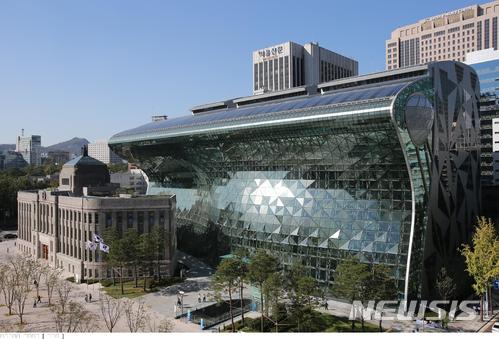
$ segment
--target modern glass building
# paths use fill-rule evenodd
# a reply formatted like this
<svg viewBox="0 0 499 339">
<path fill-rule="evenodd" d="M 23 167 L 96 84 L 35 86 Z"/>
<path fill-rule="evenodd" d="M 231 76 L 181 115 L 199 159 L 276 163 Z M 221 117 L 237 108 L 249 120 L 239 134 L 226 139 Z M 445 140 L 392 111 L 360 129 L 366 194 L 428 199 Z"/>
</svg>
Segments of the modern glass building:
<svg viewBox="0 0 499 339">
<path fill-rule="evenodd" d="M 499 186 L 499 133 L 494 133 L 499 131 L 499 89 L 498 85 L 499 77 L 499 51 L 492 49 L 487 49 L 467 54 L 468 61 L 467 62 L 476 72 L 479 78 L 481 90 L 480 105 L 481 147 L 481 170 L 482 186 Z"/>
<path fill-rule="evenodd" d="M 251 250 L 264 248 L 278 255 L 285 266 L 298 259 L 307 267 L 310 274 L 323 284 L 331 284 L 336 265 L 349 255 L 356 255 L 363 261 L 389 265 L 398 283 L 401 299 L 430 296 L 437 272 L 443 266 L 462 275 L 464 270 L 458 247 L 469 239 L 479 208 L 480 187 L 479 156 L 478 78 L 470 66 L 450 61 L 338 80 L 322 84 L 317 88 L 286 97 L 278 92 L 262 101 L 251 98 L 224 102 L 227 107 L 213 110 L 206 104 L 206 112 L 153 122 L 115 135 L 109 141 L 110 147 L 121 156 L 140 165 L 150 179 L 148 194 L 175 193 L 177 198 L 176 219 L 180 235 L 185 228 L 191 230 L 189 239 L 179 240 L 204 245 L 208 242 L 221 242 L 209 249 L 243 247 Z M 220 236 L 206 237 L 207 232 L 214 229 L 220 230 Z"/>
</svg>

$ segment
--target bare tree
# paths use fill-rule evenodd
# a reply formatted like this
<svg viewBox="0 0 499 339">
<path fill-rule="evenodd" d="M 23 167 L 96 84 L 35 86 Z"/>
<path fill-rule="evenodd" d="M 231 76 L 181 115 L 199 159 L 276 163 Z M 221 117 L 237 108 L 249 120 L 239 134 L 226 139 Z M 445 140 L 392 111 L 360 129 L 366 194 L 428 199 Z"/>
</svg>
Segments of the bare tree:
<svg viewBox="0 0 499 339">
<path fill-rule="evenodd" d="M 12 309 L 14 301 L 14 276 L 9 266 L 1 263 L 0 268 L 0 288 L 4 297 L 5 304 L 8 309 L 8 314 L 12 316 Z"/>
<path fill-rule="evenodd" d="M 96 329 L 97 325 L 97 316 L 85 309 L 85 308 L 80 302 L 70 301 L 64 305 L 64 311 L 61 304 L 56 304 L 51 307 L 57 332 L 90 332 Z"/>
<path fill-rule="evenodd" d="M 123 303 L 123 307 L 128 327 L 131 333 L 133 333 L 141 331 L 145 328 L 146 324 L 146 320 L 150 317 L 145 306 L 143 302 L 136 303 L 131 300 L 127 300 Z"/>
<path fill-rule="evenodd" d="M 61 313 L 65 313 L 69 302 L 70 294 L 72 290 L 72 286 L 68 281 L 64 280 L 57 283 L 56 283 L 55 287 L 58 298 L 58 304 L 57 304 L 61 309 Z"/>
<path fill-rule="evenodd" d="M 51 306 L 53 292 L 55 288 L 59 281 L 61 275 L 61 271 L 58 269 L 50 267 L 46 267 L 46 268 L 43 272 L 43 274 L 45 282 L 47 289 L 48 305 Z"/>
<path fill-rule="evenodd" d="M 25 309 L 25 303 L 32 289 L 32 281 L 36 272 L 40 267 L 39 263 L 27 256 L 14 256 L 10 261 L 10 265 L 14 276 L 13 295 L 14 302 L 13 306 L 14 313 L 19 316 L 20 324 L 23 324 L 23 317 Z"/>
<path fill-rule="evenodd" d="M 101 294 L 99 300 L 100 298 L 100 312 L 104 319 L 105 324 L 110 333 L 111 332 L 120 318 L 121 318 L 123 310 L 121 300 L 113 298 L 107 295 Z"/>
<path fill-rule="evenodd" d="M 158 319 L 155 317 L 149 317 L 148 322 L 148 326 L 149 332 L 162 332 L 160 333 L 172 332 L 173 328 L 173 324 L 170 320 L 166 319 Z"/>
</svg>

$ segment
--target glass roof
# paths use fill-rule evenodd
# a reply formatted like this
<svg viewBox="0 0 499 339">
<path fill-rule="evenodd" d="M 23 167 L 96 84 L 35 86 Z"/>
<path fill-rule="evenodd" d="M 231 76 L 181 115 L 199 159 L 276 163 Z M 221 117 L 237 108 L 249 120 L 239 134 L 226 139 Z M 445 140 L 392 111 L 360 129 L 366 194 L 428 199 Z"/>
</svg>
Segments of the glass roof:
<svg viewBox="0 0 499 339">
<path fill-rule="evenodd" d="M 379 84 L 362 88 L 340 90 L 325 94 L 302 98 L 295 98 L 285 101 L 265 103 L 248 107 L 234 108 L 217 111 L 171 118 L 157 122 L 153 122 L 116 134 L 110 139 L 109 143 L 118 142 L 125 138 L 132 137 L 139 138 L 145 134 L 153 132 L 155 133 L 189 127 L 208 126 L 217 123 L 221 123 L 239 121 L 243 122 L 245 121 L 252 122 L 256 119 L 266 119 L 270 116 L 274 116 L 279 113 L 302 109 L 361 101 L 393 97 L 403 88 L 412 81 L 407 81 L 383 85 Z"/>
</svg>

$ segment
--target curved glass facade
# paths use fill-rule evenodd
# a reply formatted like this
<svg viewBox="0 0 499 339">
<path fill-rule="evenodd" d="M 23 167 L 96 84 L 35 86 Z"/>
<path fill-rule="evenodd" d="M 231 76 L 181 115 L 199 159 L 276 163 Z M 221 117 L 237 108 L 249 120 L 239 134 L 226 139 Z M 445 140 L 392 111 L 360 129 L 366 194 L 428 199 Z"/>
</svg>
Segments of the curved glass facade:
<svg viewBox="0 0 499 339">
<path fill-rule="evenodd" d="M 180 235 L 183 228 L 191 230 L 189 239 L 179 239 L 179 243 L 209 240 L 202 237 L 207 228 L 216 227 L 224 235 L 211 241 L 226 241 L 227 248 L 243 247 L 248 249 L 265 248 L 279 255 L 285 265 L 299 259 L 308 269 L 311 275 L 324 284 L 331 283 L 336 264 L 353 253 L 366 262 L 383 263 L 389 266 L 398 282 L 400 297 L 419 296 L 424 292 L 424 261 L 429 249 L 427 231 L 431 209 L 428 204 L 431 194 L 432 142 L 435 132 L 423 134 L 424 128 L 430 129 L 435 115 L 428 114 L 428 103 L 435 103 L 435 85 L 430 70 L 428 76 L 393 83 L 369 85 L 302 99 L 244 108 L 249 114 L 218 112 L 204 114 L 206 120 L 211 116 L 211 123 L 199 122 L 195 116 L 182 118 L 183 124 L 162 122 L 163 126 L 152 124 L 118 134 L 110 140 L 111 148 L 125 158 L 140 165 L 152 181 L 147 194 L 174 193 L 177 197 L 177 223 Z M 415 135 L 405 114 L 418 115 L 415 128 Z M 413 106 L 423 106 L 423 112 L 416 110 Z M 435 106 L 436 116 L 441 108 Z"/>
</svg>

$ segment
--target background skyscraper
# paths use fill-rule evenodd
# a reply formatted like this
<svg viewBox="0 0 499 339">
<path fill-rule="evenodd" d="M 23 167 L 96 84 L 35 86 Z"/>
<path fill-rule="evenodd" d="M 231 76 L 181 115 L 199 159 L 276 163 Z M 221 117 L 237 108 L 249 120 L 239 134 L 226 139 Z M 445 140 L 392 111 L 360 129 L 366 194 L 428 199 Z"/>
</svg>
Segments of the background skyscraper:
<svg viewBox="0 0 499 339">
<path fill-rule="evenodd" d="M 499 14 L 499 0 L 481 5 L 474 5 L 421 20 L 416 23 L 404 26 L 392 31 L 390 39 L 386 40 L 386 61 L 385 68 L 388 70 L 443 60 L 466 61 L 466 53 L 492 48 L 496 50 L 498 44 L 497 35 L 498 27 L 497 22 Z"/>
<path fill-rule="evenodd" d="M 39 135 L 24 136 L 24 132 L 21 136 L 18 136 L 16 143 L 16 152 L 18 152 L 22 155 L 26 162 L 30 165 L 37 166 L 41 166 L 41 136 Z"/>
</svg>

